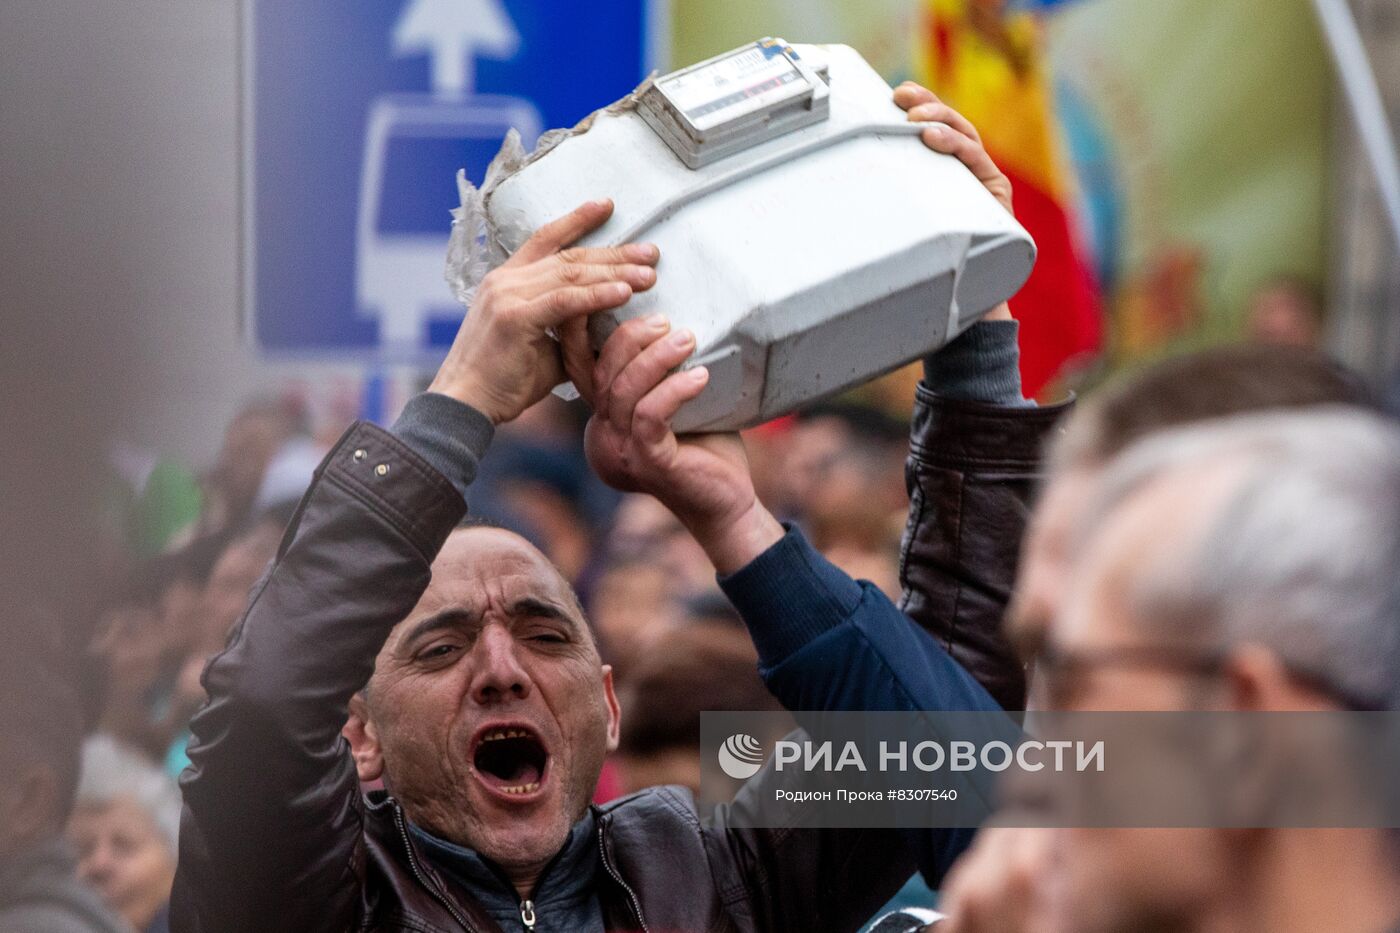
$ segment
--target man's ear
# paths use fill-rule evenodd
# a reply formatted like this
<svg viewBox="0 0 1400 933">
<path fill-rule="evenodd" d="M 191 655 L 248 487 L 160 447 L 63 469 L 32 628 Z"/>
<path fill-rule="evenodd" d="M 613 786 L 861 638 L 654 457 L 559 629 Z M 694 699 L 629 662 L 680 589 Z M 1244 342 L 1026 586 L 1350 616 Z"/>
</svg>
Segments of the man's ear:
<svg viewBox="0 0 1400 933">
<path fill-rule="evenodd" d="M 1246 711 L 1289 711 L 1322 710 L 1331 708 L 1331 700 L 1312 688 L 1299 684 L 1276 653 L 1261 645 L 1246 643 L 1231 651 L 1225 670 L 1231 708 Z"/>
<path fill-rule="evenodd" d="M 609 718 L 607 738 L 607 751 L 611 753 L 617 750 L 620 740 L 620 720 L 621 716 L 620 707 L 615 691 L 611 665 L 602 665 L 604 695 L 609 713 Z"/>
<path fill-rule="evenodd" d="M 347 722 L 340 732 L 350 744 L 360 783 L 369 783 L 379 780 L 383 773 L 382 751 L 377 734 L 377 730 L 370 718 L 367 702 L 362 691 L 351 697 Z"/>
</svg>

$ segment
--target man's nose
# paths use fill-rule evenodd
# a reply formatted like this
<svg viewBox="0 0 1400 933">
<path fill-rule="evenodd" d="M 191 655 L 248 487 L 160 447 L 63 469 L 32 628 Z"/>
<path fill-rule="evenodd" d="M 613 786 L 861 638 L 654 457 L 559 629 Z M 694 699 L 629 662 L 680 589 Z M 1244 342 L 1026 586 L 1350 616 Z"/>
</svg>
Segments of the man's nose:
<svg viewBox="0 0 1400 933">
<path fill-rule="evenodd" d="M 478 704 L 489 705 L 513 699 L 523 699 L 529 695 L 532 685 L 528 674 L 521 664 L 518 656 L 519 644 L 503 623 L 489 623 L 484 626 L 473 647 L 471 695 Z"/>
<path fill-rule="evenodd" d="M 113 871 L 115 864 L 115 858 L 111 846 L 104 842 L 97 842 L 80 862 L 80 874 L 85 881 L 97 885 L 103 885 Z"/>
</svg>

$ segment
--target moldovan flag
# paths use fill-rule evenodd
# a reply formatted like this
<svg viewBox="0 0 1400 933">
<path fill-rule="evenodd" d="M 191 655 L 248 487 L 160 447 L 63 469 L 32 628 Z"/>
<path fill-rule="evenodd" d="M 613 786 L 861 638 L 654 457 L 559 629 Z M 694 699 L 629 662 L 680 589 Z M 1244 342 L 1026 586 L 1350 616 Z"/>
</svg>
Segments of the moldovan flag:
<svg viewBox="0 0 1400 933">
<path fill-rule="evenodd" d="M 1038 244 L 1038 260 L 1029 281 L 1010 303 L 1015 317 L 1021 321 L 1021 367 L 1025 395 L 1036 395 L 1059 374 L 1068 361 L 1099 349 L 1102 330 L 1099 293 L 1085 248 L 1079 243 L 1072 220 L 1073 183 L 1057 136 L 1051 85 L 1041 43 L 1040 25 L 1032 13 L 1004 11 L 1004 0 L 926 0 L 916 51 L 916 77 L 976 125 L 992 158 L 1013 183 L 1015 215 Z"/>
</svg>

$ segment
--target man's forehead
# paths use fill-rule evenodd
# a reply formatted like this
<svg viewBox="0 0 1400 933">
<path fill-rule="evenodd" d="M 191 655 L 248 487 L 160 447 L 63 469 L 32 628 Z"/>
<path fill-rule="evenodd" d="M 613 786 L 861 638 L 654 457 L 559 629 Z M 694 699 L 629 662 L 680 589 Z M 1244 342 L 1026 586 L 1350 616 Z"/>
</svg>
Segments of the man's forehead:
<svg viewBox="0 0 1400 933">
<path fill-rule="evenodd" d="M 516 599 L 527 596 L 542 598 L 570 607 L 574 603 L 572 592 L 560 573 L 541 552 L 522 537 L 508 530 L 482 526 L 459 529 L 450 536 L 432 566 L 432 579 L 420 605 L 434 602 L 439 609 L 443 603 L 466 603 L 477 607 L 492 599 Z"/>
</svg>

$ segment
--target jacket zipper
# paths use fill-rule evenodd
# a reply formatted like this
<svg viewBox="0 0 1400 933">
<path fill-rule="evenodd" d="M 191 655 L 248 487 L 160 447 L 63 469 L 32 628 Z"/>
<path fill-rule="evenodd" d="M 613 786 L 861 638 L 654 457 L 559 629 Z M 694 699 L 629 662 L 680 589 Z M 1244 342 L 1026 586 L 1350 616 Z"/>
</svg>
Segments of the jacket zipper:
<svg viewBox="0 0 1400 933">
<path fill-rule="evenodd" d="M 454 919 L 469 933 L 478 933 L 445 896 L 440 893 L 434 886 L 430 885 L 417 864 L 401 810 L 397 801 L 393 801 L 395 821 L 405 848 L 410 868 L 415 878 L 422 887 L 449 912 Z M 533 916 L 529 926 L 533 927 Z"/>
<path fill-rule="evenodd" d="M 598 828 L 598 839 L 602 864 L 609 875 L 627 894 L 636 919 L 643 933 L 650 933 L 641 912 L 640 905 L 634 891 L 622 878 L 611 864 L 604 842 L 604 829 L 601 821 Z"/>
<path fill-rule="evenodd" d="M 524 899 L 520 905 L 520 913 L 522 922 L 527 930 L 533 930 L 535 926 L 536 920 L 533 902 L 529 899 Z"/>
</svg>

